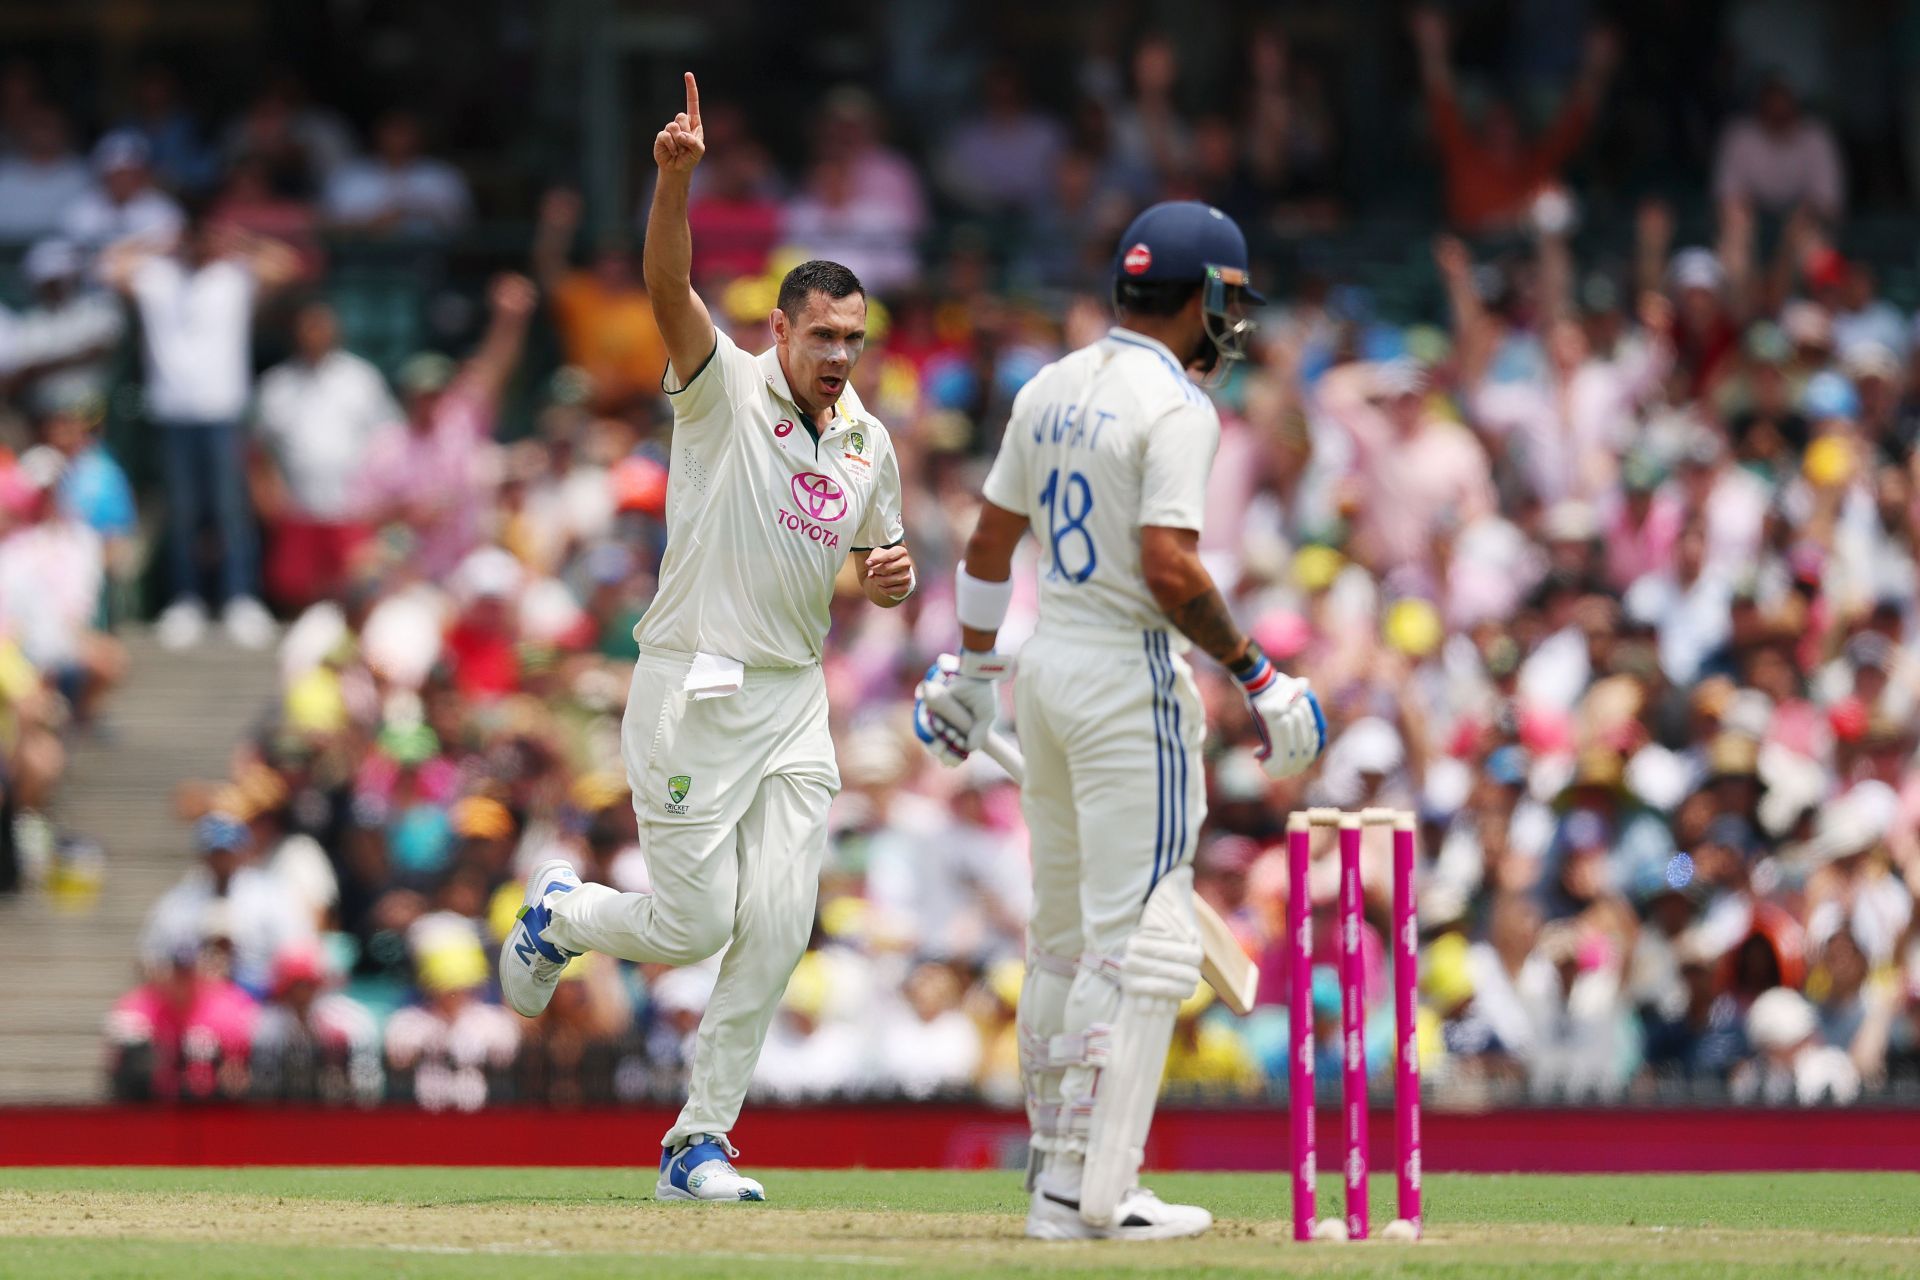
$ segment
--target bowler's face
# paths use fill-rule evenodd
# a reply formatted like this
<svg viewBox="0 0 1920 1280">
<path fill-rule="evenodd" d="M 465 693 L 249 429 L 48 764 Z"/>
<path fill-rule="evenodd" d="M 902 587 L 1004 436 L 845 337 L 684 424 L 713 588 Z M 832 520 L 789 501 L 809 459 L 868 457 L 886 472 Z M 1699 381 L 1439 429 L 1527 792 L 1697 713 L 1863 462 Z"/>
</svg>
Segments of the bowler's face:
<svg viewBox="0 0 1920 1280">
<path fill-rule="evenodd" d="M 863 294 L 857 292 L 835 300 L 819 290 L 810 294 L 805 309 L 789 323 L 783 312 L 774 312 L 775 337 L 782 350 L 784 368 L 794 393 L 815 409 L 823 409 L 837 402 L 862 352 L 866 335 L 866 302 Z"/>
</svg>

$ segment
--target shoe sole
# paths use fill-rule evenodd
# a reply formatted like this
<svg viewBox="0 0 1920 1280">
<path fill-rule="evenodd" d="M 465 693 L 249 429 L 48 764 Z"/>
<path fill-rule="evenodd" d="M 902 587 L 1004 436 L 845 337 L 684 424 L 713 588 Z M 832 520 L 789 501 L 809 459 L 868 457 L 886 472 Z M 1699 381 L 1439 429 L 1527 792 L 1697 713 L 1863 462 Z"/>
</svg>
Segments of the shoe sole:
<svg viewBox="0 0 1920 1280">
<path fill-rule="evenodd" d="M 744 1193 L 732 1198 L 715 1198 L 708 1200 L 677 1188 L 667 1181 L 657 1182 L 654 1194 L 655 1201 L 680 1201 L 718 1203 L 757 1203 L 765 1201 L 764 1191 L 757 1195 Z"/>
<path fill-rule="evenodd" d="M 1202 1235 L 1211 1228 L 1212 1222 L 1198 1226 L 1185 1226 L 1173 1223 L 1154 1224 L 1145 1227 L 1095 1228 L 1077 1220 L 1070 1222 L 1029 1217 L 1025 1234 L 1030 1239 L 1053 1242 L 1113 1240 L 1118 1241 L 1150 1241 L 1186 1238 Z"/>
<path fill-rule="evenodd" d="M 538 1017 L 550 1001 L 551 987 L 548 991 L 548 1000 L 532 1011 L 523 1009 L 511 999 L 507 976 L 509 964 L 519 964 L 512 957 L 517 935 L 526 928 L 523 921 L 517 919 L 503 943 L 499 955 L 498 967 L 503 999 L 521 1016 L 531 1018 Z M 542 886 L 548 883 L 551 872 L 555 867 L 562 868 L 572 875 L 571 864 L 564 859 L 545 860 L 535 867 L 529 877 L 523 896 L 523 907 L 531 907 L 538 900 Z"/>
</svg>

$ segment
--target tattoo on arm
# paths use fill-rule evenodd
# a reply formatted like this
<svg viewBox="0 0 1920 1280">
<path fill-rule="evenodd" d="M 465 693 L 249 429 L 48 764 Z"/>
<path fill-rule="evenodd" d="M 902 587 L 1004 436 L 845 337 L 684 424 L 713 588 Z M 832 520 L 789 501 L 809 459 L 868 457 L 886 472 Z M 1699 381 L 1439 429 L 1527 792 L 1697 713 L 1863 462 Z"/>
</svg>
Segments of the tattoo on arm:
<svg viewBox="0 0 1920 1280">
<path fill-rule="evenodd" d="M 1225 602 L 1217 589 L 1210 587 L 1198 595 L 1169 611 L 1169 620 L 1197 646 L 1223 665 L 1231 666 L 1244 655 L 1248 642 L 1232 618 Z"/>
</svg>

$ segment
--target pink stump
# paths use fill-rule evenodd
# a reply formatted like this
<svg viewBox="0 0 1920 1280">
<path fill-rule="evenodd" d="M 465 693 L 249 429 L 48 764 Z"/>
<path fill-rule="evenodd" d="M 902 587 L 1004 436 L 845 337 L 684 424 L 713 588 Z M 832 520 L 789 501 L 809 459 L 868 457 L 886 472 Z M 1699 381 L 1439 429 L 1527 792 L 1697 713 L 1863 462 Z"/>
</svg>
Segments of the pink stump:
<svg viewBox="0 0 1920 1280">
<path fill-rule="evenodd" d="M 1339 945 L 1343 1047 L 1343 1104 L 1345 1151 L 1345 1201 L 1349 1239 L 1364 1240 L 1368 1233 L 1368 1080 L 1365 1049 L 1364 965 L 1361 944 L 1363 905 L 1360 867 L 1361 827 L 1358 815 L 1342 815 L 1339 830 Z"/>
<path fill-rule="evenodd" d="M 1311 1240 L 1316 1216 L 1316 1186 L 1314 1044 L 1311 1000 L 1312 940 L 1308 877 L 1310 837 L 1304 814 L 1295 814 L 1289 822 L 1287 923 L 1290 954 L 1289 1029 L 1289 1101 L 1294 1237 L 1298 1242 Z"/>
<path fill-rule="evenodd" d="M 1414 835 L 1412 815 L 1399 816 L 1393 831 L 1393 971 L 1395 991 L 1396 1043 L 1395 1093 L 1396 1115 L 1396 1163 L 1398 1186 L 1398 1215 L 1413 1226 L 1417 1237 L 1421 1227 L 1421 1190 L 1420 1082 L 1416 1034 L 1417 934 L 1414 892 Z"/>
</svg>

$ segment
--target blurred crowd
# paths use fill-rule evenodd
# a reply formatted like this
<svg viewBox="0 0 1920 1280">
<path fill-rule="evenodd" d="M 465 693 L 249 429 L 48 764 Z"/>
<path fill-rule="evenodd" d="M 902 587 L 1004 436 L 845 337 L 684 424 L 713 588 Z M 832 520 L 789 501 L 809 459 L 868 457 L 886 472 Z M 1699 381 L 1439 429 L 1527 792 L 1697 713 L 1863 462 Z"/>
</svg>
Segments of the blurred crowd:
<svg viewBox="0 0 1920 1280">
<path fill-rule="evenodd" d="M 1847 246 L 1845 152 L 1801 63 L 1784 64 L 1712 122 L 1711 231 L 1649 199 L 1610 249 L 1590 249 L 1583 186 L 1568 180 L 1635 48 L 1606 29 L 1519 65 L 1506 106 L 1459 67 L 1449 20 L 1421 9 L 1409 25 L 1434 189 L 1455 232 L 1435 240 L 1430 274 L 1443 314 L 1391 314 L 1352 282 L 1309 276 L 1265 316 L 1255 357 L 1228 382 L 1203 551 L 1245 626 L 1328 707 L 1330 751 L 1304 783 L 1265 780 L 1234 685 L 1205 664 L 1210 810 L 1196 881 L 1264 964 L 1261 1008 L 1236 1020 L 1199 992 L 1182 1013 L 1167 1087 L 1205 1097 L 1263 1098 L 1285 1088 L 1282 826 L 1299 805 L 1394 805 L 1420 814 L 1421 1052 L 1437 1100 L 1731 1096 L 1759 1102 L 1838 1102 L 1920 1081 L 1920 767 L 1916 325 Z M 98 856 L 45 821 L 70 737 L 100 723 L 126 659 L 113 633 L 145 581 L 162 642 L 272 647 L 279 686 L 221 777 L 181 790 L 183 872 L 142 931 L 143 979 L 108 1020 L 113 1088 L 123 1097 L 403 1098 L 437 1108 L 672 1095 L 713 975 L 579 960 L 546 1015 L 526 1022 L 499 1005 L 490 962 L 533 863 L 559 852 L 591 880 L 644 890 L 648 874 L 616 748 L 636 621 L 650 602 L 661 548 L 668 412 L 657 389 L 665 358 L 628 236 L 594 234 L 571 188 L 539 198 L 530 249 L 492 279 L 462 336 L 386 366 L 368 360 L 329 298 L 332 254 L 367 237 L 439 244 L 477 213 L 468 183 L 405 112 L 371 117 L 364 136 L 290 80 L 266 85 L 224 129 L 206 128 L 157 69 L 83 157 L 46 87 L 18 66 L 0 77 L 0 235 L 22 240 L 28 297 L 0 320 L 0 368 L 16 446 L 0 472 L 0 696 L 5 702 L 7 844 Z M 765 1096 L 1020 1094 L 1013 1020 L 1028 886 L 1017 794 L 985 760 L 946 773 L 913 749 L 905 704 L 929 657 L 954 643 L 950 574 L 1011 396 L 1044 362 L 1105 332 L 1101 287 L 1117 227 L 1151 198 L 1210 198 L 1255 231 L 1338 225 L 1342 152 L 1333 91 L 1276 28 L 1251 32 L 1233 101 L 1200 104 L 1178 40 L 1149 35 L 1081 66 L 1074 110 L 1034 103 L 1013 65 L 983 71 L 961 110 L 935 119 L 850 87 L 818 100 L 809 153 L 775 157 L 748 102 L 713 101 L 691 215 L 699 289 L 739 342 L 757 350 L 783 268 L 815 254 L 850 264 L 872 290 L 872 339 L 856 380 L 897 441 L 922 591 L 900 611 L 871 610 L 847 578 L 825 660 L 843 778 L 812 947 L 792 979 L 757 1078 Z M 1369 846 L 1368 992 L 1376 1073 L 1388 1063 L 1384 848 Z M 1321 1054 L 1338 1057 L 1329 867 L 1316 867 L 1314 1015 Z M 102 405 L 133 375 L 151 484 L 99 442 Z M 1023 568 L 1006 642 L 1033 624 L 1032 572 Z"/>
</svg>

